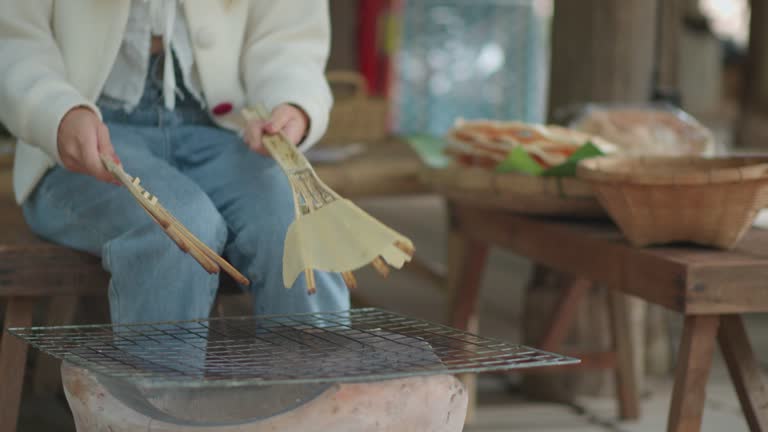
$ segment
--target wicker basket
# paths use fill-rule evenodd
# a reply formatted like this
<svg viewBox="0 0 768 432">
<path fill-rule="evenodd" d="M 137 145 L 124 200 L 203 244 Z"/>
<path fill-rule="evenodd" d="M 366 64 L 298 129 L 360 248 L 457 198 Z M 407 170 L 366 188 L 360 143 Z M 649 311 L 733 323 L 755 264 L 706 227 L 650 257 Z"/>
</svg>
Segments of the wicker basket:
<svg viewBox="0 0 768 432">
<path fill-rule="evenodd" d="M 388 136 L 388 103 L 385 98 L 369 97 L 366 92 L 365 78 L 356 72 L 348 71 L 328 72 L 326 76 L 334 94 L 334 105 L 330 114 L 328 130 L 319 144 L 327 146 L 346 145 L 352 143 L 381 141 Z"/>
<path fill-rule="evenodd" d="M 578 169 L 578 176 L 590 183 L 595 195 L 634 246 L 687 242 L 729 249 L 733 248 L 751 225 L 758 211 L 768 205 L 768 157 L 732 157 L 708 159 L 691 157 L 668 157 L 636 158 L 605 157 L 582 161 Z"/>
<path fill-rule="evenodd" d="M 452 166 L 448 168 L 426 168 L 422 173 L 422 180 L 436 191 L 452 200 L 481 207 L 499 208 L 522 214 L 584 218 L 606 218 L 607 214 L 596 199 L 587 183 L 577 178 L 571 177 L 562 178 L 533 176 L 513 173 L 496 173 L 485 168 L 475 167 Z"/>
</svg>

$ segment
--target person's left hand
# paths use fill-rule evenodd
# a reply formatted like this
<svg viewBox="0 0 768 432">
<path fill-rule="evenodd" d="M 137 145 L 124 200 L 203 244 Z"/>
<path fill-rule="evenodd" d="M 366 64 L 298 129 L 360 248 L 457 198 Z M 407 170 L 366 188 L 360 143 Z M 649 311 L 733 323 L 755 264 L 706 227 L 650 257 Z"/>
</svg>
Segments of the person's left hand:
<svg viewBox="0 0 768 432">
<path fill-rule="evenodd" d="M 267 121 L 257 119 L 249 121 L 244 134 L 244 140 L 251 150 L 263 155 L 269 156 L 269 152 L 263 144 L 262 137 L 265 134 L 275 134 L 281 132 L 295 145 L 298 145 L 304 138 L 309 126 L 309 117 L 304 111 L 294 105 L 288 104 L 280 104 L 271 112 L 271 118 Z"/>
</svg>

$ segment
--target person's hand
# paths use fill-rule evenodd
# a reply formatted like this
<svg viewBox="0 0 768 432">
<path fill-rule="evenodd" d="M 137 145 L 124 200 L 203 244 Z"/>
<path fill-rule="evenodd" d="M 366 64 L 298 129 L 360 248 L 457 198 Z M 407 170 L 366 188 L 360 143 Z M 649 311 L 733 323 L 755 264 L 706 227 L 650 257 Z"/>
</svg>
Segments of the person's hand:
<svg viewBox="0 0 768 432">
<path fill-rule="evenodd" d="M 305 136 L 309 126 L 309 118 L 305 112 L 296 106 L 288 104 L 283 104 L 278 106 L 272 111 L 270 120 L 265 121 L 257 119 L 249 122 L 246 128 L 244 136 L 244 140 L 251 150 L 263 155 L 269 156 L 269 153 L 263 144 L 262 137 L 265 134 L 275 134 L 281 132 L 295 145 L 301 142 Z"/>
<path fill-rule="evenodd" d="M 71 171 L 92 176 L 102 181 L 119 184 L 105 168 L 100 158 L 102 154 L 110 157 L 119 164 L 119 160 L 110 141 L 109 132 L 106 126 L 91 109 L 84 107 L 76 107 L 67 112 L 61 121 L 58 129 L 57 144 L 60 157 L 65 168 Z"/>
</svg>

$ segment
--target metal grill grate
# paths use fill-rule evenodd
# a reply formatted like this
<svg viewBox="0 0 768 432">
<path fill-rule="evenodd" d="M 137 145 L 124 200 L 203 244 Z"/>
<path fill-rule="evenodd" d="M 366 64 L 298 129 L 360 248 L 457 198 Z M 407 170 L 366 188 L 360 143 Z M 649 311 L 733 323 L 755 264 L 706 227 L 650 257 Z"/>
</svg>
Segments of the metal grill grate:
<svg viewBox="0 0 768 432">
<path fill-rule="evenodd" d="M 182 387 L 229 386 L 368 381 L 419 375 L 492 371 L 576 363 L 578 360 L 478 336 L 447 327 L 376 309 L 368 308 L 335 313 L 264 316 L 146 324 L 13 328 L 8 331 L 44 352 L 73 364 L 110 377 L 125 379 L 146 387 Z"/>
</svg>

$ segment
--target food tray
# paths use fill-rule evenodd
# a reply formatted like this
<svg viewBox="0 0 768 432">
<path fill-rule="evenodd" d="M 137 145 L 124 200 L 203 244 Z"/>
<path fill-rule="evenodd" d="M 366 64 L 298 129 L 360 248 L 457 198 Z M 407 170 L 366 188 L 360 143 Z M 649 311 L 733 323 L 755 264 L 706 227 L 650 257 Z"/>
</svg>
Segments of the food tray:
<svg viewBox="0 0 768 432">
<path fill-rule="evenodd" d="M 499 173 L 480 167 L 451 166 L 446 168 L 425 168 L 422 173 L 423 180 L 437 192 L 450 199 L 459 202 L 483 207 L 503 209 L 522 214 L 586 218 L 607 218 L 606 212 L 597 200 L 588 183 L 574 177 L 557 177 L 535 176 L 513 173 Z"/>
</svg>

